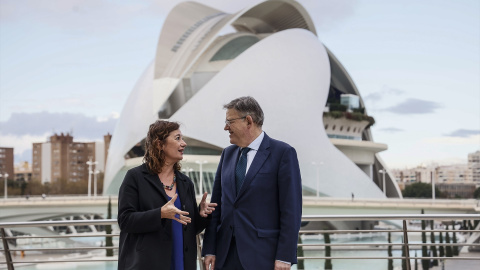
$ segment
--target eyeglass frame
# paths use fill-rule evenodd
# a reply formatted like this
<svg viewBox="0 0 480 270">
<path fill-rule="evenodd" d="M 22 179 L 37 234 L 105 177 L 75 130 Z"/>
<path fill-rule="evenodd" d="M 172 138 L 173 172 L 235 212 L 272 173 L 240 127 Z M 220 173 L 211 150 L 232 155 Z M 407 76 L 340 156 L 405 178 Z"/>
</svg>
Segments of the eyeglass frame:
<svg viewBox="0 0 480 270">
<path fill-rule="evenodd" d="M 245 116 L 237 118 L 231 119 L 230 120 L 228 119 L 225 120 L 225 125 L 229 127 L 230 127 L 233 121 L 241 119 L 245 119 L 248 115 Z"/>
</svg>

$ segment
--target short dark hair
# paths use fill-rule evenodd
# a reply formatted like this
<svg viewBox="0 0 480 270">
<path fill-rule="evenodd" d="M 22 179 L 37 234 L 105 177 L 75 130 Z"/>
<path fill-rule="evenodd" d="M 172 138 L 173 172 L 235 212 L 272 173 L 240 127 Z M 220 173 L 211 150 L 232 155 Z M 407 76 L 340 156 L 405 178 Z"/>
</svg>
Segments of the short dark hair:
<svg viewBox="0 0 480 270">
<path fill-rule="evenodd" d="M 263 111 L 257 101 L 253 97 L 249 96 L 240 97 L 233 100 L 223 106 L 224 109 L 235 109 L 244 116 L 249 115 L 252 117 L 254 123 L 260 127 L 263 125 L 264 115 Z"/>
<path fill-rule="evenodd" d="M 162 145 L 165 144 L 166 140 L 170 133 L 180 128 L 180 124 L 176 122 L 171 122 L 163 120 L 158 120 L 150 125 L 145 142 L 145 154 L 143 159 L 147 167 L 151 172 L 156 173 L 161 173 L 163 167 L 165 163 L 165 156 L 164 152 L 160 150 Z M 180 162 L 174 163 L 174 170 L 180 171 L 181 167 Z"/>
</svg>

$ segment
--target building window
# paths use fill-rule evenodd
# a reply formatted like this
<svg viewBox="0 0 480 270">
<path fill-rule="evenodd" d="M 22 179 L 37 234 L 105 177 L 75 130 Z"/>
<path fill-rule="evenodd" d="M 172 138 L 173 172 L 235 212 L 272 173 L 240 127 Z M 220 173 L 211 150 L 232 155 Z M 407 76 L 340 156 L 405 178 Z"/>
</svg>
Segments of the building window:
<svg viewBox="0 0 480 270">
<path fill-rule="evenodd" d="M 335 130 L 336 128 L 335 124 L 334 126 L 333 124 L 332 130 Z"/>
</svg>

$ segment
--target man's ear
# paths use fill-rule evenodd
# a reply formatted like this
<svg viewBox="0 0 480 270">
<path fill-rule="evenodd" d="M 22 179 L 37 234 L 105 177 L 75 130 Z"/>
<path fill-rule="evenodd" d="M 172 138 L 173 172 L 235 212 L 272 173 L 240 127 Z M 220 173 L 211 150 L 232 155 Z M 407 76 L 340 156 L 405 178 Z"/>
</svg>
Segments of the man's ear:
<svg viewBox="0 0 480 270">
<path fill-rule="evenodd" d="M 248 125 L 252 125 L 253 123 L 253 119 L 249 114 L 248 116 L 247 114 L 246 119 Z"/>
</svg>

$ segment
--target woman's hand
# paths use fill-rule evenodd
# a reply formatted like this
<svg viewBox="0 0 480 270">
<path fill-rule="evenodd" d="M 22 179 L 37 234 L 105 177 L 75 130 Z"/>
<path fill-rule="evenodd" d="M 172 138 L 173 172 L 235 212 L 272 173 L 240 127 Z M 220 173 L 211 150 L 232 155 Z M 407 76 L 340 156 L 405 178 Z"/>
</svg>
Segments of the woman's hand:
<svg viewBox="0 0 480 270">
<path fill-rule="evenodd" d="M 206 217 L 214 211 L 217 204 L 215 203 L 208 203 L 206 202 L 207 194 L 209 193 L 205 192 L 200 203 L 200 215 L 205 218 Z"/>
<path fill-rule="evenodd" d="M 180 223 L 184 225 L 187 225 L 187 223 L 191 223 L 191 218 L 187 216 L 190 213 L 183 211 L 180 210 L 174 206 L 174 203 L 178 196 L 178 194 L 175 194 L 170 201 L 168 201 L 165 205 L 161 207 L 161 217 L 170 219 L 175 220 Z"/>
</svg>

